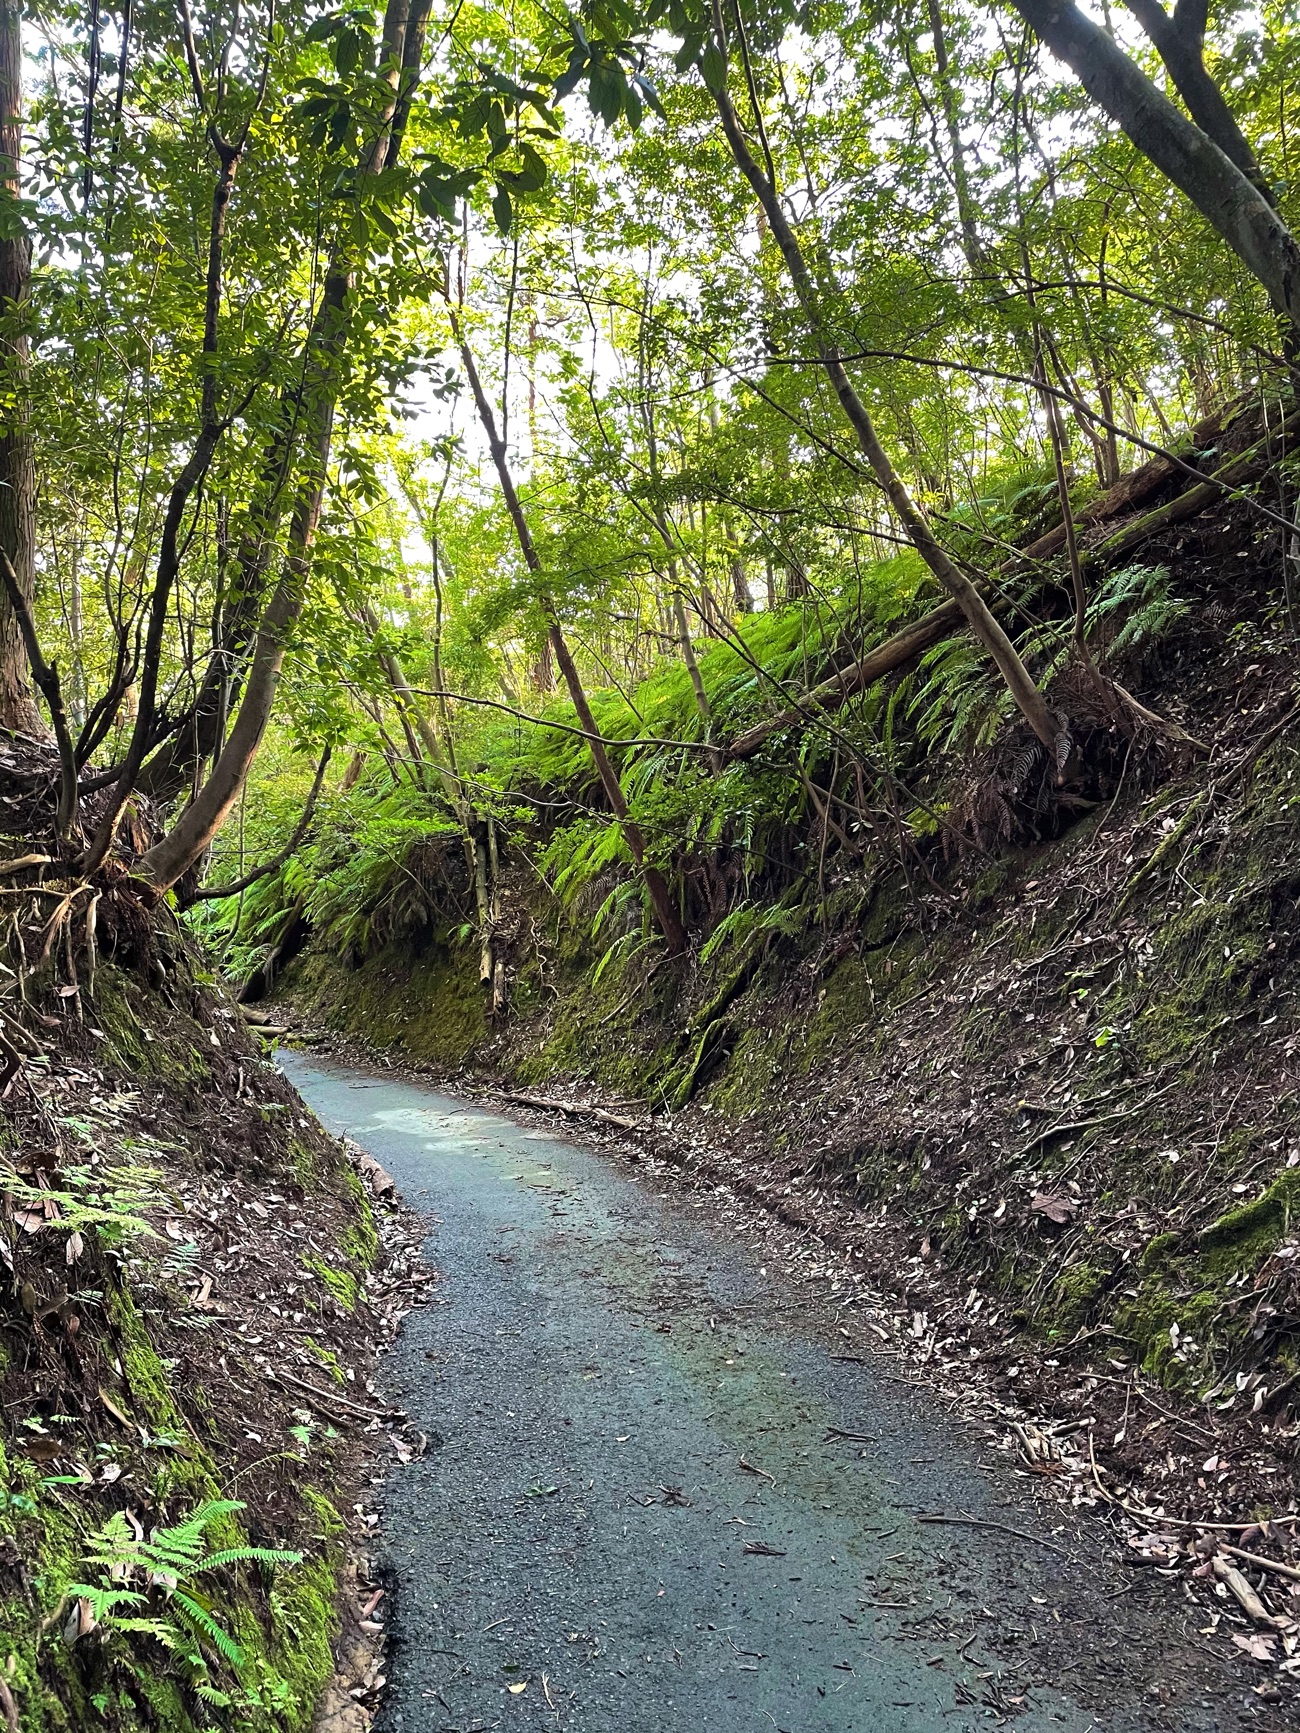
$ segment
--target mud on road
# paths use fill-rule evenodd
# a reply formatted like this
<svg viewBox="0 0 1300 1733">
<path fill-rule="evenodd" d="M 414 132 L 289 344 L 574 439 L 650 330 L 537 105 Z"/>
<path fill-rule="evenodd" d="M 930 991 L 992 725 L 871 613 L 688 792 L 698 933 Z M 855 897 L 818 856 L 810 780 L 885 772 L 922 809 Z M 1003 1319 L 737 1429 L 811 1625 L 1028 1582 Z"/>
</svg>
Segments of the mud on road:
<svg viewBox="0 0 1300 1733">
<path fill-rule="evenodd" d="M 630 1165 L 413 1083 L 282 1052 L 279 1063 L 329 1130 L 348 1134 L 386 1168 L 429 1226 L 428 1255 L 442 1274 L 433 1304 L 412 1315 L 384 1370 L 386 1386 L 430 1440 L 426 1455 L 391 1472 L 382 1497 L 384 1561 L 392 1584 L 389 1692 L 378 1724 L 384 1733 L 488 1733 L 488 1729 L 642 1733 L 961 1733 L 1003 1724 L 1036 1730 L 1212 1730 L 1278 1726 L 1244 1667 L 1224 1666 L 1197 1635 L 1204 1615 L 1175 1585 L 1123 1564 L 1101 1524 L 1034 1501 L 1004 1463 L 981 1459 L 981 1441 L 885 1364 L 837 1361 L 835 1328 L 712 1212 L 707 1194 L 661 1195 Z"/>
</svg>

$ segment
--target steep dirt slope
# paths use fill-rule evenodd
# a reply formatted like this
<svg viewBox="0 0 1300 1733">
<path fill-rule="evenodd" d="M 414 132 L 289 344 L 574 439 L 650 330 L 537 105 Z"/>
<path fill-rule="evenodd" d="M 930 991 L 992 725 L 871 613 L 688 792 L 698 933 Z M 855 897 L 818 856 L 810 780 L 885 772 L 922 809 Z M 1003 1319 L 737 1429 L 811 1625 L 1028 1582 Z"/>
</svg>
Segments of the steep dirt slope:
<svg viewBox="0 0 1300 1733">
<path fill-rule="evenodd" d="M 347 1153 L 309 1117 L 166 910 L 146 911 L 124 883 L 69 894 L 56 862 L 21 859 L 40 852 L 12 833 L 0 840 L 7 934 L 1 1008 L 4 1114 L 0 1145 L 0 1708 L 26 1733 L 60 1729 L 305 1729 L 334 1667 L 330 1644 L 343 1611 L 356 1618 L 354 1502 L 387 1411 L 366 1385 L 378 1344 L 399 1313 L 408 1270 L 381 1249 L 375 1208 Z M 20 779 L 8 799 L 21 809 L 33 785 Z"/>
</svg>

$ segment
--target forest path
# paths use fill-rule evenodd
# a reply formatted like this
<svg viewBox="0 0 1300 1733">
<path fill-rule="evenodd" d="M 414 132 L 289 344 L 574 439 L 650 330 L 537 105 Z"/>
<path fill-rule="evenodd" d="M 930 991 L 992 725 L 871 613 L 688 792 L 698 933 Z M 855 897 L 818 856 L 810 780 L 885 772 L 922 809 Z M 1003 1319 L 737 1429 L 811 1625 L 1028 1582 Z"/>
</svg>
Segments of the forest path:
<svg viewBox="0 0 1300 1733">
<path fill-rule="evenodd" d="M 408 1733 L 557 1729 L 581 1733 L 965 1733 L 1010 1721 L 1024 1730 L 1223 1729 L 1256 1724 L 1247 1671 L 1209 1661 L 1171 1587 L 1118 1564 L 1097 1527 L 1036 1506 L 1002 1463 L 980 1462 L 980 1442 L 918 1390 L 879 1367 L 835 1361 L 835 1332 L 713 1215 L 708 1195 L 656 1196 L 628 1165 L 420 1085 L 282 1051 L 279 1064 L 326 1126 L 367 1148 L 430 1223 L 428 1254 L 442 1275 L 432 1304 L 411 1316 L 386 1366 L 386 1386 L 431 1440 L 425 1457 L 390 1473 L 383 1499 L 383 1555 L 392 1583 L 389 1689 L 378 1727 Z M 919 1523 L 920 1513 L 962 1514 L 995 1527 Z"/>
</svg>

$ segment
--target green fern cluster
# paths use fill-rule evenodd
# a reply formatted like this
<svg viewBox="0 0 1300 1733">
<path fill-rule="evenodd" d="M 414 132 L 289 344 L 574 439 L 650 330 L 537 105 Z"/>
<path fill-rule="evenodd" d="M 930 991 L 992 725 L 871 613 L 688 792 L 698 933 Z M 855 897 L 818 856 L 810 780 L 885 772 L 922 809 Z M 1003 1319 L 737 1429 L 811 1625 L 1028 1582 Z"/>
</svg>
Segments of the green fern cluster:
<svg viewBox="0 0 1300 1733">
<path fill-rule="evenodd" d="M 91 1538 L 82 1562 L 87 1580 L 68 1585 L 67 1596 L 82 1606 L 81 1627 L 153 1638 L 175 1657 L 195 1692 L 212 1703 L 230 1703 L 230 1695 L 212 1684 L 205 1647 L 236 1670 L 244 1664 L 244 1651 L 214 1615 L 212 1597 L 199 1585 L 201 1579 L 219 1570 L 252 1563 L 270 1568 L 300 1564 L 301 1553 L 244 1545 L 208 1550 L 207 1531 L 245 1508 L 239 1501 L 213 1500 L 200 1504 L 182 1523 L 154 1529 L 147 1538 L 137 1519 L 128 1511 L 118 1511 Z"/>
</svg>

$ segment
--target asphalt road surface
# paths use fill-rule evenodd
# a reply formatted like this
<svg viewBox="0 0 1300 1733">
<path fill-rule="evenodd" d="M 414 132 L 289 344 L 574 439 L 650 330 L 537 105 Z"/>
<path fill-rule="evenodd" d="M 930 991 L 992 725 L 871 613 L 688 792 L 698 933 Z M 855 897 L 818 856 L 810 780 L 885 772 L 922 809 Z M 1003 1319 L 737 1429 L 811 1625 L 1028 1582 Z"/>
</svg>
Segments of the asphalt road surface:
<svg viewBox="0 0 1300 1733">
<path fill-rule="evenodd" d="M 838 1362 L 834 1328 L 733 1230 L 707 1192 L 664 1189 L 633 1165 L 413 1083 L 282 1052 L 280 1064 L 325 1125 L 370 1150 L 429 1224 L 428 1254 L 442 1275 L 432 1304 L 412 1315 L 384 1369 L 385 1385 L 431 1442 L 424 1457 L 391 1473 L 381 1503 L 393 1642 L 381 1733 L 772 1733 L 957 1733 L 1006 1725 L 1024 1730 L 1223 1729 L 1267 1725 L 1248 1664 L 1223 1669 L 1196 1634 L 1205 1616 L 1171 1585 L 1121 1563 L 1099 1526 L 1034 1502 L 1008 1467 L 928 1396 L 880 1365 Z M 971 1522 L 920 1523 L 938 1512 Z"/>
</svg>

